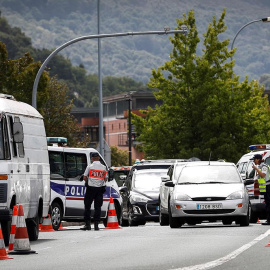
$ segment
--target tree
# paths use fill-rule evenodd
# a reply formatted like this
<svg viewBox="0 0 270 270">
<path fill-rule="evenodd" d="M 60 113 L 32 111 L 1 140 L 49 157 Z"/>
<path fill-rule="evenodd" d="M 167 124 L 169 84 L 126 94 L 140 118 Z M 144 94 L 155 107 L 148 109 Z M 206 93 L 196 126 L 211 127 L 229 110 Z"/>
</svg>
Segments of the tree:
<svg viewBox="0 0 270 270">
<path fill-rule="evenodd" d="M 177 19 L 177 28 L 181 29 L 182 24 L 188 27 L 188 35 L 176 34 L 170 39 L 173 45 L 173 49 L 170 55 L 170 60 L 153 72 L 148 86 L 159 89 L 155 94 L 156 99 L 164 101 L 162 105 L 158 106 L 153 110 L 149 110 L 145 118 L 134 115 L 134 123 L 147 158 L 189 158 L 195 156 L 203 160 L 208 160 L 211 154 L 213 160 L 221 159 L 236 162 L 250 144 L 267 142 L 270 138 L 269 127 L 269 114 L 267 97 L 262 97 L 264 89 L 255 81 L 248 82 L 247 76 L 243 82 L 239 82 L 239 77 L 233 73 L 234 62 L 230 60 L 236 50 L 228 51 L 229 40 L 219 41 L 219 36 L 227 30 L 224 22 L 225 10 L 217 21 L 214 16 L 204 36 L 204 48 L 201 56 L 197 56 L 197 47 L 200 41 L 198 35 L 194 13 L 190 11 L 188 16 L 184 14 L 182 19 Z"/>
<path fill-rule="evenodd" d="M 40 62 L 35 62 L 29 53 L 25 53 L 23 57 L 13 60 L 8 58 L 8 53 L 5 45 L 0 41 L 0 92 L 12 95 L 18 100 L 31 104 L 32 98 L 32 90 L 35 78 L 40 66 Z M 40 78 L 39 87 L 39 94 L 37 97 L 37 104 L 39 108 L 43 103 L 47 98 L 46 86 L 49 78 L 48 73 L 44 72 Z"/>
<path fill-rule="evenodd" d="M 66 137 L 68 141 L 68 146 L 77 146 L 84 147 L 89 145 L 89 137 L 81 138 L 80 135 L 80 128 L 77 121 L 71 113 L 72 106 L 72 101 L 68 101 L 67 93 L 68 89 L 66 85 L 60 82 L 54 77 L 49 80 L 49 82 L 47 87 L 48 91 L 48 98 L 44 104 L 40 111 L 44 118 L 46 133 L 47 137 Z"/>
<path fill-rule="evenodd" d="M 130 163 L 129 162 L 128 152 L 117 148 L 116 146 L 112 146 L 111 149 L 111 162 L 112 166 L 126 166 Z"/>
</svg>

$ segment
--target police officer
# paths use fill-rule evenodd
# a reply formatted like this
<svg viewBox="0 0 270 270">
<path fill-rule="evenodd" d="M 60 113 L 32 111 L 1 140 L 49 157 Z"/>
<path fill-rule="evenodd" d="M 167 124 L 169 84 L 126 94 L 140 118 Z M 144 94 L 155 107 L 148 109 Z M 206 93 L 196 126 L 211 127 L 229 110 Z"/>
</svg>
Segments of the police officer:
<svg viewBox="0 0 270 270">
<path fill-rule="evenodd" d="M 101 208 L 103 204 L 103 194 L 106 188 L 105 185 L 108 177 L 106 167 L 100 163 L 100 157 L 98 153 L 92 153 L 91 160 L 92 158 L 92 164 L 88 165 L 84 173 L 84 177 L 83 178 L 86 183 L 86 190 L 84 200 L 85 209 L 84 213 L 85 225 L 81 230 L 91 230 L 91 205 L 94 199 L 94 229 L 99 230 L 98 224 L 100 223 Z"/>
<path fill-rule="evenodd" d="M 262 155 L 256 153 L 252 159 L 253 161 L 254 159 L 254 163 L 252 167 L 255 171 L 255 173 L 254 180 L 258 180 L 260 192 L 264 194 L 264 197 L 266 205 L 267 221 L 261 224 L 264 225 L 270 225 L 270 188 L 269 173 L 269 169 L 267 165 L 263 162 Z"/>
</svg>

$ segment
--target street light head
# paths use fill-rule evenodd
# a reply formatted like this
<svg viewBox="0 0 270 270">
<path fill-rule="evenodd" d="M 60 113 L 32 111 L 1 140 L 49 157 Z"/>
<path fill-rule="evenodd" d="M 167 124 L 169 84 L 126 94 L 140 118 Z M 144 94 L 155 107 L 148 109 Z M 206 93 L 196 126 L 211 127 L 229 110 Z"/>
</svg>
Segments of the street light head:
<svg viewBox="0 0 270 270">
<path fill-rule="evenodd" d="M 170 31 L 170 27 L 168 26 L 164 26 L 164 31 L 166 32 Z"/>
<path fill-rule="evenodd" d="M 263 21 L 261 22 L 270 22 L 270 17 L 268 17 L 260 19 Z"/>
</svg>

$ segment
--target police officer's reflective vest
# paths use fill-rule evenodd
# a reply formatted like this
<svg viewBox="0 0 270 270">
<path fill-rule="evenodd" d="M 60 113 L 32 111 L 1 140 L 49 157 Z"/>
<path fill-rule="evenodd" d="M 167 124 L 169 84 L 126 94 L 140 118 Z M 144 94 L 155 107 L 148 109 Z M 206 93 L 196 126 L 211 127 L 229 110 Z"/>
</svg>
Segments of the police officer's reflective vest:
<svg viewBox="0 0 270 270">
<path fill-rule="evenodd" d="M 266 193 L 266 182 L 264 178 L 258 178 L 259 187 L 259 191 L 261 195 L 262 194 Z M 266 165 L 268 169 L 269 172 L 269 166 Z"/>
<path fill-rule="evenodd" d="M 266 185 L 265 184 L 266 182 L 264 178 L 259 178 L 258 180 L 259 186 L 259 190 L 260 194 L 262 194 L 266 193 Z"/>
</svg>

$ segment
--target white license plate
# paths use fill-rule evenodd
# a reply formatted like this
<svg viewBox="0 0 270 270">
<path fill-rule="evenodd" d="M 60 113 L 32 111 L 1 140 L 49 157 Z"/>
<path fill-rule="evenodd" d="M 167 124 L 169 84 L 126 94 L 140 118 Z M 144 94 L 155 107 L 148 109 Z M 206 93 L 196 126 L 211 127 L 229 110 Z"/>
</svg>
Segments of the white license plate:
<svg viewBox="0 0 270 270">
<path fill-rule="evenodd" d="M 218 209 L 222 209 L 222 204 L 197 204 L 197 210 L 209 210 Z"/>
</svg>

